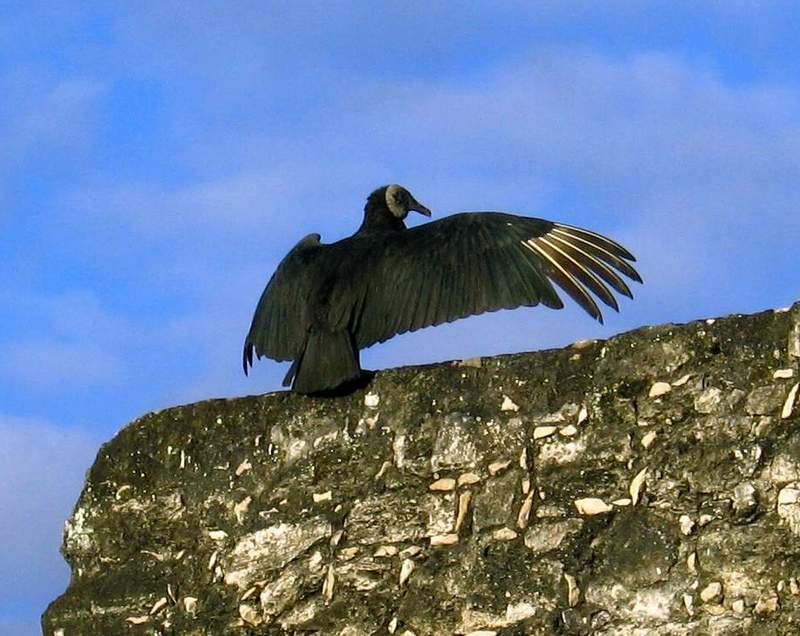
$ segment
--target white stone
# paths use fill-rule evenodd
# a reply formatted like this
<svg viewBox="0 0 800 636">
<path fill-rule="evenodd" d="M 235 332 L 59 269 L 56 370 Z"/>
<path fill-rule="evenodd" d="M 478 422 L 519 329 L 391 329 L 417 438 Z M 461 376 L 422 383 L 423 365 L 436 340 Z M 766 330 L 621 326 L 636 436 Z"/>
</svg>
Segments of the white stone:
<svg viewBox="0 0 800 636">
<path fill-rule="evenodd" d="M 773 379 L 787 379 L 793 377 L 795 371 L 791 368 L 782 369 L 776 370 L 773 374 Z"/>
<path fill-rule="evenodd" d="M 495 530 L 492 535 L 493 539 L 500 541 L 506 541 L 515 539 L 518 535 L 514 530 L 507 528 L 500 528 Z"/>
<path fill-rule="evenodd" d="M 369 408 L 376 408 L 380 402 L 380 398 L 378 394 L 370 392 L 365 395 L 364 400 L 364 404 Z"/>
<path fill-rule="evenodd" d="M 533 435 L 533 440 L 539 439 L 550 436 L 557 430 L 557 426 L 538 426 L 534 428 Z"/>
<path fill-rule="evenodd" d="M 798 391 L 800 387 L 800 383 L 796 383 L 789 392 L 782 408 L 781 415 L 781 419 L 787 419 L 791 416 L 793 409 L 794 403 L 796 399 Z"/>
<path fill-rule="evenodd" d="M 573 501 L 576 508 L 580 514 L 593 515 L 600 514 L 611 511 L 613 507 L 609 505 L 599 498 L 583 498 Z"/>
<path fill-rule="evenodd" d="M 458 534 L 452 533 L 446 533 L 448 534 L 435 535 L 430 537 L 430 546 L 437 546 L 452 545 L 458 542 L 459 539 Z"/>
<path fill-rule="evenodd" d="M 489 464 L 488 469 L 490 475 L 495 475 L 509 467 L 511 463 L 511 460 L 506 460 L 504 461 L 499 461 Z"/>
<path fill-rule="evenodd" d="M 685 384 L 692 378 L 694 374 L 692 373 L 688 373 L 672 383 L 672 386 L 676 387 L 681 386 Z"/>
<path fill-rule="evenodd" d="M 713 581 L 706 586 L 700 593 L 700 596 L 704 603 L 707 603 L 712 600 L 720 596 L 722 591 L 722 584 L 718 581 Z"/>
<path fill-rule="evenodd" d="M 250 471 L 252 469 L 252 465 L 248 459 L 245 459 L 238 465 L 235 471 L 236 476 L 240 476 L 246 472 Z"/>
<path fill-rule="evenodd" d="M 456 480 L 451 478 L 443 478 L 435 481 L 429 485 L 429 491 L 451 491 L 455 489 L 456 484 Z"/>
<path fill-rule="evenodd" d="M 629 493 L 634 507 L 638 503 L 640 496 L 641 490 L 645 482 L 647 474 L 647 468 L 642 468 L 632 480 L 629 487 Z"/>
<path fill-rule="evenodd" d="M 519 406 L 512 401 L 507 395 L 503 395 L 503 401 L 501 405 L 501 411 L 513 411 L 515 412 L 519 410 Z"/>
<path fill-rule="evenodd" d="M 649 397 L 654 398 L 659 397 L 666 394 L 670 392 L 672 388 L 668 382 L 659 381 L 652 385 L 649 391 Z"/>
<path fill-rule="evenodd" d="M 480 478 L 477 474 L 473 473 L 464 473 L 458 477 L 457 483 L 459 487 L 466 485 L 471 485 L 479 482 Z"/>
<path fill-rule="evenodd" d="M 641 441 L 641 445 L 646 449 L 652 444 L 655 439 L 657 435 L 656 431 L 652 430 L 647 433 L 642 437 Z"/>
<path fill-rule="evenodd" d="M 415 568 L 414 562 L 410 559 L 404 559 L 401 566 L 399 577 L 399 585 L 402 586 L 407 582 L 412 573 Z"/>
<path fill-rule="evenodd" d="M 574 576 L 564 572 L 564 578 L 567 584 L 568 590 L 568 603 L 570 607 L 575 607 L 578 603 L 580 595 L 580 589 Z"/>
<path fill-rule="evenodd" d="M 679 524 L 681 532 L 687 536 L 691 534 L 696 524 L 688 515 L 685 514 L 680 516 L 679 520 Z"/>
<path fill-rule="evenodd" d="M 326 501 L 331 501 L 332 497 L 332 493 L 329 489 L 328 491 L 321 493 L 312 493 L 312 498 L 315 503 L 318 503 Z"/>
<path fill-rule="evenodd" d="M 570 424 L 560 429 L 559 433 L 564 436 L 573 436 L 577 434 L 578 430 L 575 426 Z"/>
</svg>

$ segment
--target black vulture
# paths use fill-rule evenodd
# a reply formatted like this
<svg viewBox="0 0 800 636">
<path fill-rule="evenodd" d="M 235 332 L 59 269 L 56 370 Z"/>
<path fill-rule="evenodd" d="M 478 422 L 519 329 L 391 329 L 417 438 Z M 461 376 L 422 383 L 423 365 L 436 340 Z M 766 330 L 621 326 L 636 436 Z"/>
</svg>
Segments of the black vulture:
<svg viewBox="0 0 800 636">
<path fill-rule="evenodd" d="M 640 274 L 627 262 L 636 258 L 618 243 L 591 231 L 564 224 L 500 212 L 464 212 L 412 228 L 405 227 L 404 220 L 411 210 L 430 217 L 431 211 L 416 200 L 407 189 L 395 184 L 378 188 L 368 197 L 361 226 L 354 235 L 331 244 L 321 244 L 319 233 L 306 236 L 283 259 L 262 293 L 244 344 L 243 365 L 246 375 L 254 356 L 293 362 L 282 384 L 304 394 L 331 391 L 361 378 L 359 350 L 389 339 L 395 335 L 489 311 L 541 304 L 556 310 L 564 306 L 553 286 L 554 282 L 594 318 L 602 323 L 602 314 L 592 294 L 617 311 L 619 306 L 609 287 L 632 299 L 631 291 L 619 273 L 641 283 Z"/>
</svg>

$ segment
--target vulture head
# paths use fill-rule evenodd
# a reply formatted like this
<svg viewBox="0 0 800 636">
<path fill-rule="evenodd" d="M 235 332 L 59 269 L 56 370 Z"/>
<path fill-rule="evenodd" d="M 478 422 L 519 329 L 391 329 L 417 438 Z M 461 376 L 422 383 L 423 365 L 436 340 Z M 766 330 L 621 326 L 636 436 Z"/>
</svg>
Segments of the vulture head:
<svg viewBox="0 0 800 636">
<path fill-rule="evenodd" d="M 401 221 L 405 219 L 410 211 L 415 211 L 426 216 L 431 216 L 431 212 L 428 208 L 417 201 L 407 189 L 397 184 L 392 184 L 378 189 L 370 195 L 370 200 L 383 198 L 387 209 L 397 218 Z"/>
</svg>

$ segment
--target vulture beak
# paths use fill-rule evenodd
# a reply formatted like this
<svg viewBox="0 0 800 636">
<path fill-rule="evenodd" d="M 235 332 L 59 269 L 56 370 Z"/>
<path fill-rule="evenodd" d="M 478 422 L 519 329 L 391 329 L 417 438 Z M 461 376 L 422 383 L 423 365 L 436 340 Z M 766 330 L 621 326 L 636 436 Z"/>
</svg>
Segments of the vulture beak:
<svg viewBox="0 0 800 636">
<path fill-rule="evenodd" d="M 411 211 L 415 211 L 425 216 L 430 217 L 432 213 L 431 214 L 431 210 L 414 199 L 409 209 Z"/>
</svg>

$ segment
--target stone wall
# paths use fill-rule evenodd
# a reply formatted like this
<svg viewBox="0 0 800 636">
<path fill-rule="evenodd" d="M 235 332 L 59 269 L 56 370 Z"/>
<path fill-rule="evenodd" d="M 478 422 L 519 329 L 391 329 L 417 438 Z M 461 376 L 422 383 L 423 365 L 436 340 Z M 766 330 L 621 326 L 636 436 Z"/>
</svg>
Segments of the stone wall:
<svg viewBox="0 0 800 636">
<path fill-rule="evenodd" d="M 63 551 L 74 573 L 68 590 L 49 607 L 42 621 L 45 636 L 137 634 L 186 635 L 325 634 L 346 636 L 470 634 L 474 636 L 538 634 L 800 634 L 800 398 L 797 394 L 800 357 L 800 306 L 788 310 L 640 329 L 605 341 L 584 342 L 562 349 L 379 372 L 369 387 L 344 398 L 316 399 L 284 393 L 197 403 L 150 414 L 131 423 L 100 450 L 66 530 Z"/>
</svg>

